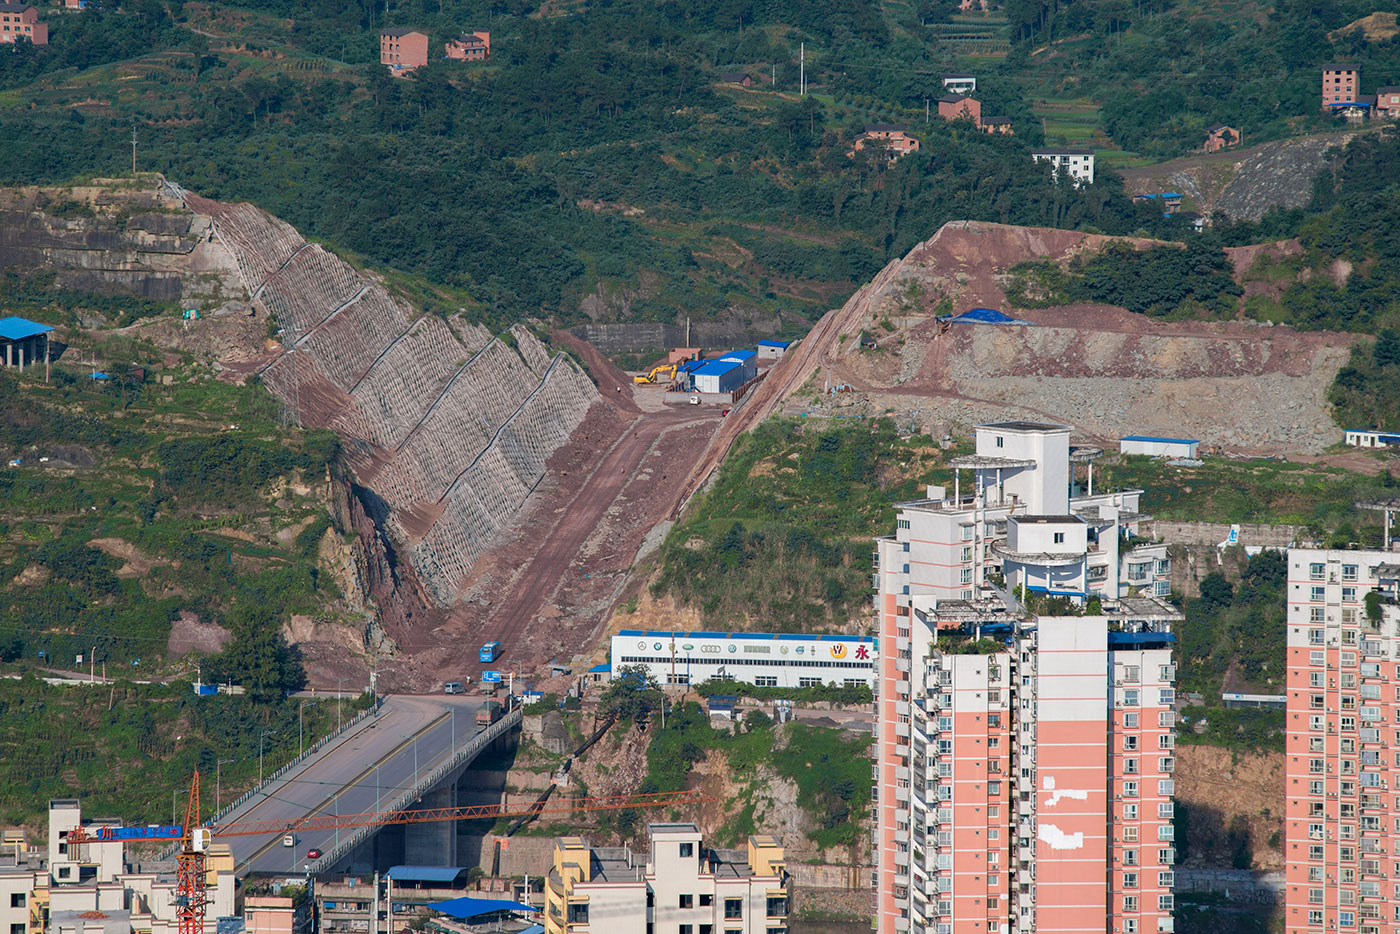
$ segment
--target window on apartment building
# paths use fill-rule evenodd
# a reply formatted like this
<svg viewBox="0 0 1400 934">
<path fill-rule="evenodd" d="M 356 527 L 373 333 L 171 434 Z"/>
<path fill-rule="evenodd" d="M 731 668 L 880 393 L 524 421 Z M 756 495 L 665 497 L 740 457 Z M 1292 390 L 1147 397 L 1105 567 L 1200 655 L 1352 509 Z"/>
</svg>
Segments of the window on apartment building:
<svg viewBox="0 0 1400 934">
<path fill-rule="evenodd" d="M 1125 665 L 1123 668 L 1123 681 L 1130 683 L 1137 683 L 1140 679 L 1140 666 L 1130 665 Z"/>
<path fill-rule="evenodd" d="M 1158 770 L 1165 773 L 1170 773 L 1174 771 L 1174 757 L 1160 757 L 1158 760 Z"/>
<path fill-rule="evenodd" d="M 12 923 L 10 927 L 10 934 L 26 934 L 26 924 L 22 923 Z"/>
<path fill-rule="evenodd" d="M 1138 783 L 1135 781 L 1125 781 L 1123 784 L 1123 795 L 1126 797 L 1138 797 Z"/>
<path fill-rule="evenodd" d="M 1123 920 L 1123 930 L 1124 934 L 1138 934 L 1138 926 L 1136 918 L 1127 918 Z"/>
<path fill-rule="evenodd" d="M 1338 912 L 1338 925 L 1344 927 L 1351 927 L 1355 925 L 1355 911 L 1342 910 Z"/>
<path fill-rule="evenodd" d="M 1173 816 L 1173 804 L 1169 801 L 1164 802 L 1159 802 L 1157 808 L 1157 817 L 1160 819 L 1166 819 L 1170 820 Z"/>
<path fill-rule="evenodd" d="M 1123 897 L 1123 911 L 1126 913 L 1134 913 L 1138 911 L 1138 896 L 1134 895 L 1127 895 Z"/>
<path fill-rule="evenodd" d="M 1135 872 L 1124 872 L 1122 879 L 1122 886 L 1125 888 L 1138 888 L 1138 874 Z"/>
<path fill-rule="evenodd" d="M 692 934 L 693 930 L 693 924 L 679 924 L 679 934 Z"/>
<path fill-rule="evenodd" d="M 1309 729 L 1315 731 L 1320 731 L 1325 728 L 1324 717 L 1321 715 L 1314 715 L 1309 717 Z"/>
<path fill-rule="evenodd" d="M 1154 591 L 1156 596 L 1167 596 L 1171 594 L 1170 583 L 1164 580 L 1162 581 L 1157 581 L 1154 585 Z"/>
<path fill-rule="evenodd" d="M 1312 909 L 1308 911 L 1308 925 L 1322 926 L 1323 922 L 1323 914 L 1321 910 Z"/>
<path fill-rule="evenodd" d="M 1159 702 L 1161 705 L 1170 706 L 1175 703 L 1175 690 L 1170 688 L 1159 689 Z"/>
<path fill-rule="evenodd" d="M 960 570 L 960 583 L 964 584 L 968 584 L 972 583 L 973 571 L 972 567 L 965 567 Z"/>
<path fill-rule="evenodd" d="M 682 909 L 688 909 L 693 908 L 694 895 L 690 894 L 680 894 L 678 900 L 678 907 Z"/>
<path fill-rule="evenodd" d="M 567 924 L 576 924 L 585 925 L 589 924 L 589 905 L 586 903 L 568 903 L 567 920 Z"/>
<path fill-rule="evenodd" d="M 1175 853 L 1174 849 L 1160 849 L 1157 851 L 1158 857 L 1158 862 L 1165 865 L 1172 865 L 1175 861 Z"/>
<path fill-rule="evenodd" d="M 1123 761 L 1123 770 L 1124 774 L 1134 774 L 1138 772 L 1138 760 L 1135 758 L 1125 758 Z"/>
<path fill-rule="evenodd" d="M 1063 544 L 1065 541 L 1065 533 L 1061 532 L 1055 532 L 1053 535 L 1053 544 Z"/>
<path fill-rule="evenodd" d="M 1138 804 L 1125 804 L 1123 808 L 1123 816 L 1125 820 L 1133 821 L 1138 818 Z"/>
<path fill-rule="evenodd" d="M 726 898 L 723 903 L 724 913 L 724 918 L 728 920 L 742 919 L 743 915 L 743 900 L 739 898 Z"/>
<path fill-rule="evenodd" d="M 1130 706 L 1137 706 L 1140 702 L 1140 693 L 1138 689 L 1124 689 L 1123 694 L 1123 704 Z"/>
<path fill-rule="evenodd" d="M 1132 826 L 1123 828 L 1123 842 L 1138 842 L 1138 828 L 1135 826 Z"/>
<path fill-rule="evenodd" d="M 788 901 L 786 897 L 768 897 L 766 900 L 766 916 L 771 918 L 780 917 L 786 917 L 788 913 Z"/>
<path fill-rule="evenodd" d="M 968 562 L 972 560 L 972 548 L 969 546 L 961 548 L 961 562 Z"/>
<path fill-rule="evenodd" d="M 21 892 L 17 893 L 12 893 L 10 897 L 10 908 L 23 908 L 26 904 L 26 893 Z"/>
<path fill-rule="evenodd" d="M 1322 580 L 1325 576 L 1325 563 L 1311 563 L 1309 567 L 1309 575 L 1312 580 Z"/>
<path fill-rule="evenodd" d="M 1122 858 L 1123 865 L 1133 866 L 1137 865 L 1138 861 L 1136 849 L 1127 849 L 1123 851 Z"/>
<path fill-rule="evenodd" d="M 1348 565 L 1342 565 L 1341 574 L 1343 581 L 1358 581 L 1358 566 L 1353 564 Z"/>
<path fill-rule="evenodd" d="M 1310 598 L 1311 602 L 1324 602 L 1326 594 L 1325 587 L 1323 586 L 1312 586 L 1310 589 Z"/>
<path fill-rule="evenodd" d="M 1356 588 L 1353 586 L 1344 586 L 1342 589 L 1342 602 L 1347 603 L 1352 603 L 1356 602 Z M 1354 622 L 1355 617 L 1354 612 L 1349 614 L 1344 612 L 1344 621 L 1349 615 Z"/>
<path fill-rule="evenodd" d="M 1137 728 L 1139 724 L 1139 714 L 1135 712 L 1124 713 L 1123 722 L 1124 727 L 1130 729 Z M 1132 742 L 1136 743 L 1136 738 L 1134 737 Z M 1128 739 L 1125 736 L 1125 745 Z M 1126 744 L 1124 748 L 1129 748 Z M 1134 746 L 1130 748 L 1137 748 Z"/>
<path fill-rule="evenodd" d="M 1323 847 L 1320 845 L 1310 845 L 1308 849 L 1308 860 L 1319 861 L 1323 859 Z"/>
<path fill-rule="evenodd" d="M 711 907 L 713 904 L 713 900 L 714 896 L 711 894 L 701 894 L 699 897 L 699 903 L 701 907 Z M 706 934 L 702 930 L 701 934 Z"/>
<path fill-rule="evenodd" d="M 1322 781 L 1318 780 L 1309 781 L 1309 795 L 1320 795 L 1324 794 L 1324 786 Z"/>
</svg>

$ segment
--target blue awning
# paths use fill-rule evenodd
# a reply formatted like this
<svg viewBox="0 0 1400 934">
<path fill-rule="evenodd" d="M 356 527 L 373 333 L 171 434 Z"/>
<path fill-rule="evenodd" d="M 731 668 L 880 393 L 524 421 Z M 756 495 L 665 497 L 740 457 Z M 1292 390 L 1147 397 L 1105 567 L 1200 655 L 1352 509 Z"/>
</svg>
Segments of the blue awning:
<svg viewBox="0 0 1400 934">
<path fill-rule="evenodd" d="M 397 882 L 432 882 L 449 883 L 454 881 L 465 871 L 463 867 L 445 867 L 429 866 L 401 865 L 392 867 L 388 870 L 388 877 Z"/>
<path fill-rule="evenodd" d="M 0 320 L 0 338 L 11 340 L 19 340 L 52 331 L 52 327 L 14 316 L 8 316 Z"/>
<path fill-rule="evenodd" d="M 433 904 L 430 907 L 437 911 L 458 919 L 477 917 L 483 915 L 509 911 L 536 912 L 540 910 L 529 905 L 513 901 L 466 897 L 462 897 Z"/>
<path fill-rule="evenodd" d="M 589 669 L 587 673 L 594 674 L 611 673 L 611 667 L 610 663 L 604 663 L 602 664 L 596 665 Z"/>
</svg>

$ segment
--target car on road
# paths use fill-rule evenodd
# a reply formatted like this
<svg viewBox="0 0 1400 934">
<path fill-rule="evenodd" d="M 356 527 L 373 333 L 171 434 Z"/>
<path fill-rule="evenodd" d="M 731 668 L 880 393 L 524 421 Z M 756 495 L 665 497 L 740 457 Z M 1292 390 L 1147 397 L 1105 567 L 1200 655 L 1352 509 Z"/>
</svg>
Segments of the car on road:
<svg viewBox="0 0 1400 934">
<path fill-rule="evenodd" d="M 322 854 L 318 848 L 313 848 L 308 850 L 306 855 L 307 859 L 315 860 L 320 858 Z"/>
<path fill-rule="evenodd" d="M 451 695 L 461 694 L 465 693 L 465 688 L 463 683 L 459 681 L 450 681 L 445 684 L 444 689 L 444 693 Z"/>
</svg>

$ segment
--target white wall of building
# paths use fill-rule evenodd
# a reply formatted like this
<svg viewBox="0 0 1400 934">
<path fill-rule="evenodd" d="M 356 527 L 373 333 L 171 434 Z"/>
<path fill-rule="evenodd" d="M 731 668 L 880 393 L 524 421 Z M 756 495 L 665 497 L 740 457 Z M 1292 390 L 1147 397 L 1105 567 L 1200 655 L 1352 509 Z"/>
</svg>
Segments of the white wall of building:
<svg viewBox="0 0 1400 934">
<path fill-rule="evenodd" d="M 1200 440 L 1143 437 L 1127 437 L 1120 439 L 1120 453 L 1125 454 L 1158 457 L 1185 458 L 1197 458 Z"/>
<path fill-rule="evenodd" d="M 638 630 L 623 630 L 611 638 L 611 667 L 615 677 L 623 666 L 644 665 L 659 684 L 696 684 L 708 681 L 730 680 L 761 686 L 792 688 L 826 685 L 857 684 L 874 687 L 876 644 L 872 637 L 804 636 L 791 634 L 707 633 Z"/>
</svg>

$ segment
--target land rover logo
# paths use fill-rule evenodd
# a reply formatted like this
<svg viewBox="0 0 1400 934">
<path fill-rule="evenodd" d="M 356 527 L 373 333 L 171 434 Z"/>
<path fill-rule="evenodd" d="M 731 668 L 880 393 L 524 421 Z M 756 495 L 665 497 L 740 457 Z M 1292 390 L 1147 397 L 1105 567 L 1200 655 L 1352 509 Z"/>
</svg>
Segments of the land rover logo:
<svg viewBox="0 0 1400 934">
<path fill-rule="evenodd" d="M 844 644 L 838 644 L 831 645 L 831 654 L 833 658 L 840 659 L 845 657 L 847 650 Z"/>
<path fill-rule="evenodd" d="M 682 650 L 688 652 L 693 651 L 694 647 L 693 644 L 685 644 L 681 646 Z"/>
</svg>

